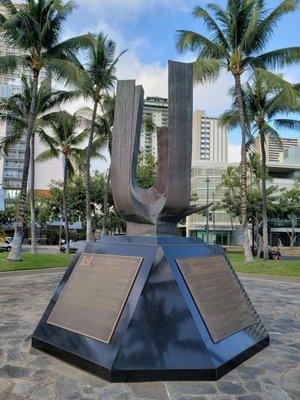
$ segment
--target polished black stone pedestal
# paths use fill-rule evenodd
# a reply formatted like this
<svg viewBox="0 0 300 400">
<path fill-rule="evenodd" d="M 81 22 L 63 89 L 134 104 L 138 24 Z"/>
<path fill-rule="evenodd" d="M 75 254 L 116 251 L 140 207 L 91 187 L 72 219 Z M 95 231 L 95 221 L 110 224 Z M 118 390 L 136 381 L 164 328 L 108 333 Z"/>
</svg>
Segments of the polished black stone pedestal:
<svg viewBox="0 0 300 400">
<path fill-rule="evenodd" d="M 169 237 L 104 237 L 99 244 L 87 244 L 76 255 L 61 282 L 33 335 L 32 346 L 113 382 L 165 380 L 216 380 L 261 350 L 269 344 L 269 336 L 228 261 L 228 265 L 241 288 L 245 300 L 255 314 L 256 322 L 250 326 L 231 335 L 217 342 L 213 341 L 193 298 L 176 262 L 177 258 L 202 257 L 213 255 L 222 255 L 227 259 L 221 248 L 217 246 L 208 246 L 196 239 Z M 49 316 L 60 296 L 82 252 L 89 253 L 142 257 L 142 263 L 110 342 L 105 343 L 47 323 Z"/>
</svg>

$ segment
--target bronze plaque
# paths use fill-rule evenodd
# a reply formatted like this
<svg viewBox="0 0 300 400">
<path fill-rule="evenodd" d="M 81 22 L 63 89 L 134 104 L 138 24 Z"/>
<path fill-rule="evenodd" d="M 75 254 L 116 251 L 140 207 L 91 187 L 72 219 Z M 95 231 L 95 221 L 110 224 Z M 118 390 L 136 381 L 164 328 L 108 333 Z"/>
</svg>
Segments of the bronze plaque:
<svg viewBox="0 0 300 400">
<path fill-rule="evenodd" d="M 209 256 L 203 257 L 176 259 L 178 266 L 207 328 L 212 339 L 215 343 L 257 322 L 257 319 L 253 311 L 247 303 L 247 299 L 243 293 L 233 273 L 222 256 Z"/>
<path fill-rule="evenodd" d="M 109 344 L 123 310 L 143 259 L 140 257 L 135 257 L 100 254 L 83 253 L 76 264 L 71 275 L 51 313 L 47 322 L 54 325 Z"/>
</svg>

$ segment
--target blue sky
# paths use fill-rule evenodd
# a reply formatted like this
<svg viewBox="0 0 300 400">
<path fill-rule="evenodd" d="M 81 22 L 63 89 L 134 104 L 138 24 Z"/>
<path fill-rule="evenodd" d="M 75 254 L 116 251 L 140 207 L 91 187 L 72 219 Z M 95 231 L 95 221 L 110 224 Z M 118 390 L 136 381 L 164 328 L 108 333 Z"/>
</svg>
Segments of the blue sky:
<svg viewBox="0 0 300 400">
<path fill-rule="evenodd" d="M 128 49 L 127 53 L 121 59 L 118 70 L 118 76 L 122 79 L 136 79 L 138 83 L 143 85 L 147 95 L 167 96 L 167 59 L 189 61 L 193 59 L 192 55 L 178 55 L 175 46 L 176 29 L 183 29 L 196 30 L 205 34 L 205 29 L 200 21 L 192 17 L 191 12 L 195 5 L 205 6 L 206 1 L 176 0 L 83 0 L 78 3 L 78 8 L 67 22 L 66 35 L 76 35 L 87 31 L 96 32 L 102 31 L 106 33 L 118 43 L 119 49 Z M 218 81 L 213 84 L 195 87 L 194 94 L 194 108 L 206 109 L 207 114 L 218 115 L 230 105 L 230 99 L 227 95 L 228 88 L 232 85 L 232 78 L 228 73 L 223 73 Z M 300 46 L 300 6 L 296 12 L 285 17 L 279 24 L 274 36 L 266 50 L 290 46 Z M 232 162 L 238 159 L 239 134 L 235 132 L 230 135 L 230 154 Z M 294 82 L 300 81 L 300 65 L 285 70 L 287 79 Z M 272 8 L 280 2 L 279 1 L 267 1 L 267 6 Z M 281 132 L 285 136 L 300 136 L 300 133 Z M 226 1 L 216 0 L 215 2 L 224 6 Z"/>
</svg>

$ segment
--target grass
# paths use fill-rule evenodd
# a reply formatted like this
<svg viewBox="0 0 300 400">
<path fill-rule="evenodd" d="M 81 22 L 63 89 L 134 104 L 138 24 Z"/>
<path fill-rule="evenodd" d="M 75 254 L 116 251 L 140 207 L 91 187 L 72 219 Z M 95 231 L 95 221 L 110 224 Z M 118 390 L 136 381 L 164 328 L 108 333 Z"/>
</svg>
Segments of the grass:
<svg viewBox="0 0 300 400">
<path fill-rule="evenodd" d="M 56 268 L 66 267 L 69 263 L 73 255 L 59 254 L 41 254 L 21 253 L 22 262 L 14 262 L 6 260 L 8 253 L 4 252 L 5 253 L 0 253 L 0 272 L 11 271 L 26 270 Z"/>
<path fill-rule="evenodd" d="M 271 261 L 265 262 L 262 260 L 255 260 L 254 264 L 245 264 L 243 253 L 230 253 L 229 251 L 228 255 L 231 262 L 236 271 L 241 272 L 271 275 L 296 277 L 300 277 L 300 261 L 294 261 L 290 260 L 284 261 Z M 0 272 L 24 270 L 43 269 L 67 267 L 73 255 L 57 254 L 40 254 L 22 253 L 21 256 L 23 261 L 19 262 L 11 262 L 6 260 L 8 253 L 0 253 Z"/>
<path fill-rule="evenodd" d="M 259 274 L 270 275 L 283 276 L 296 277 L 300 277 L 300 260 L 286 260 L 280 261 L 272 260 L 265 262 L 262 260 L 255 260 L 254 264 L 249 264 L 244 262 L 244 257 L 243 253 L 239 253 L 230 254 L 229 252 L 228 256 L 233 266 L 237 272 L 254 273 Z"/>
</svg>

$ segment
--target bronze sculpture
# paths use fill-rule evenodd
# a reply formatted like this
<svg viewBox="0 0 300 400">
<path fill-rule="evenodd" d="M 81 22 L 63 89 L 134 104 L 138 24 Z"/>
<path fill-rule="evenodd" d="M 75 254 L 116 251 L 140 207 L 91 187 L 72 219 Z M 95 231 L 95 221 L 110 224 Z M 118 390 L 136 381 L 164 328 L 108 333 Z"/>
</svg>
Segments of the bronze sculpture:
<svg viewBox="0 0 300 400">
<path fill-rule="evenodd" d="M 136 172 L 142 116 L 143 90 L 141 86 L 135 87 L 135 81 L 122 81 L 118 83 L 112 161 L 112 184 L 117 211 L 127 222 L 127 236 L 103 236 L 99 243 L 84 243 L 72 261 L 47 308 L 32 337 L 33 346 L 113 382 L 165 380 L 216 380 L 247 359 L 269 345 L 269 336 L 221 246 L 210 246 L 195 238 L 174 237 L 177 222 L 188 215 L 201 209 L 190 207 L 191 153 L 192 138 L 192 65 L 169 62 L 169 129 L 158 129 L 158 176 L 152 188 L 144 190 L 136 184 Z"/>
<path fill-rule="evenodd" d="M 115 205 L 120 216 L 127 221 L 127 235 L 175 235 L 177 223 L 185 217 L 201 210 L 207 207 L 190 207 L 191 181 L 192 127 L 193 97 L 193 69 L 192 64 L 169 61 L 169 128 L 158 128 L 157 134 L 158 146 L 158 171 L 157 178 L 153 187 L 146 189 L 138 187 L 136 180 L 136 172 L 142 120 L 144 92 L 142 86 L 135 86 L 135 80 L 118 81 L 117 89 L 112 157 L 111 179 Z"/>
</svg>

